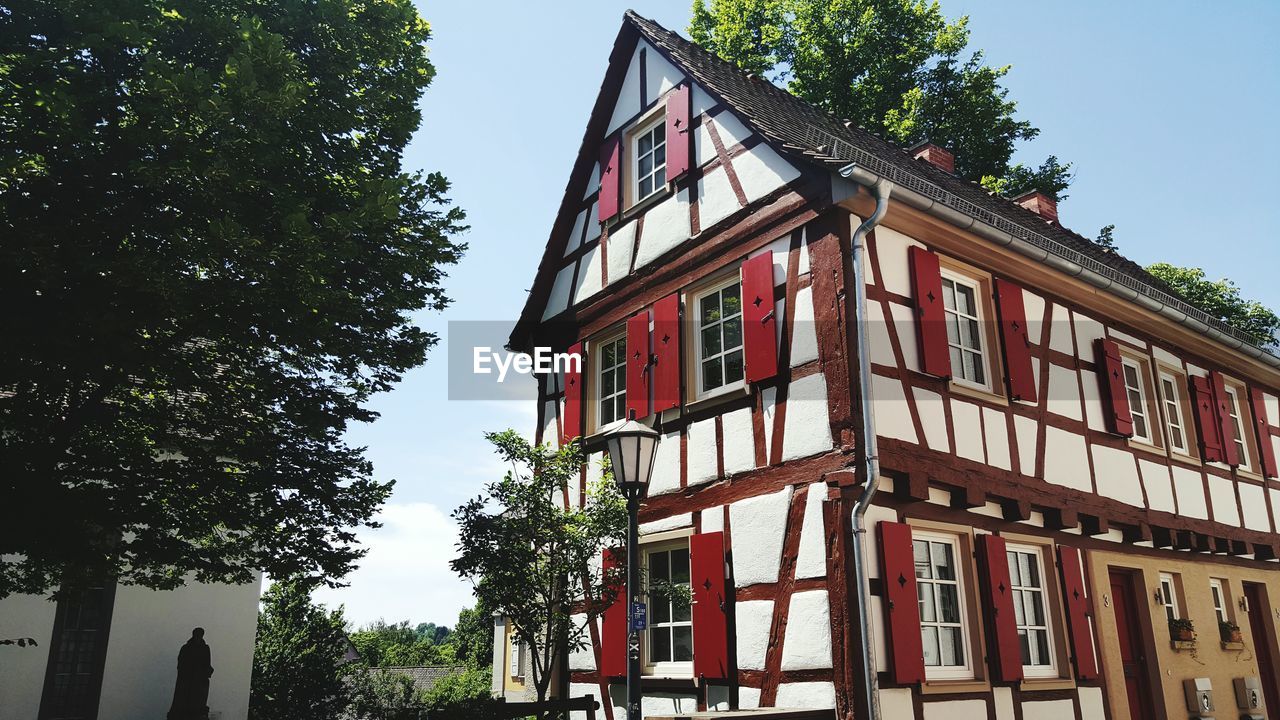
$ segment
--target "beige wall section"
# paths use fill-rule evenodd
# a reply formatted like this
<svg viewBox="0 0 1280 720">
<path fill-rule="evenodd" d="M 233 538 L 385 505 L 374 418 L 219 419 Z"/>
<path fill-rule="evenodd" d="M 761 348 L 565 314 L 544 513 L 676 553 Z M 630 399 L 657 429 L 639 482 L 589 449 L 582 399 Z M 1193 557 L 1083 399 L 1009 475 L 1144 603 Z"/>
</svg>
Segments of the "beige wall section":
<svg viewBox="0 0 1280 720">
<path fill-rule="evenodd" d="M 1089 573 L 1100 644 L 1099 648 L 1112 717 L 1128 717 L 1123 713 L 1128 706 L 1109 580 L 1109 570 L 1114 569 L 1141 572 L 1136 611 L 1150 624 L 1161 687 L 1152 690 L 1163 695 L 1168 718 L 1187 717 L 1182 680 L 1200 677 L 1211 678 L 1218 717 L 1236 717 L 1233 678 L 1259 675 L 1249 622 L 1258 620 L 1259 607 L 1246 614 L 1239 606 L 1244 582 L 1264 584 L 1272 608 L 1280 607 L 1280 570 L 1270 567 L 1249 568 L 1215 563 L 1210 557 L 1172 554 L 1162 557 L 1095 551 L 1089 553 Z M 1182 589 L 1179 600 L 1181 615 L 1194 623 L 1197 636 L 1195 655 L 1186 650 L 1176 651 L 1172 648 L 1163 606 L 1155 601 L 1154 595 L 1160 572 L 1180 574 Z M 1228 590 L 1231 618 L 1241 627 L 1245 650 L 1226 650 L 1220 644 L 1217 620 L 1209 588 L 1210 578 L 1221 579 Z M 1267 717 L 1273 717 L 1276 709 L 1268 709 Z"/>
<path fill-rule="evenodd" d="M 35 647 L 0 646 L 0 708 L 4 717 L 21 718 L 35 718 L 38 712 L 49 654 L 56 609 L 56 605 L 44 597 L 31 595 L 14 595 L 0 601 L 0 638 L 30 637 L 39 644 Z"/>
<path fill-rule="evenodd" d="M 178 652 L 195 627 L 204 627 L 215 671 L 210 682 L 209 704 L 211 716 L 223 720 L 243 720 L 247 716 L 261 581 L 236 586 L 193 583 L 175 591 L 159 592 L 133 586 L 117 587 L 98 715 L 99 720 L 130 720 L 136 718 L 161 718 L 167 713 L 172 697 Z"/>
<path fill-rule="evenodd" d="M 512 626 L 508 621 L 505 625 L 505 634 L 502 657 L 503 695 L 513 700 L 521 700 L 528 689 L 532 688 L 531 684 L 526 684 L 523 677 L 513 677 L 510 672 L 511 662 L 511 654 L 514 648 Z M 527 662 L 522 665 L 522 672 L 529 672 L 525 669 Z"/>
</svg>

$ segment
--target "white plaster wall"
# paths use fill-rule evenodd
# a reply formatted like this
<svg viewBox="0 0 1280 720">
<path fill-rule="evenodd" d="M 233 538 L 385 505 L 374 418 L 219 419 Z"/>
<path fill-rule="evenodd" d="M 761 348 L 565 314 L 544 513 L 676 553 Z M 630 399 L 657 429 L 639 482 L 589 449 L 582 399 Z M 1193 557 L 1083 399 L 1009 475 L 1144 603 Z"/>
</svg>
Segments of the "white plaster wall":
<svg viewBox="0 0 1280 720">
<path fill-rule="evenodd" d="M 558 447 L 559 441 L 556 422 L 557 416 L 558 401 L 552 400 L 544 402 L 542 437 L 542 442 L 551 444 Z"/>
<path fill-rule="evenodd" d="M 1142 491 L 1134 456 L 1130 452 L 1100 445 L 1093 445 L 1091 449 L 1099 494 L 1138 507 L 1144 507 Z"/>
<path fill-rule="evenodd" d="M 755 467 L 755 439 L 752 427 L 752 413 L 750 408 L 741 408 L 721 416 L 723 445 L 724 467 L 727 476 L 751 470 Z"/>
<path fill-rule="evenodd" d="M 664 253 L 688 239 L 691 233 L 690 224 L 688 190 L 682 190 L 657 205 L 647 210 L 641 240 L 635 261 L 635 268 L 642 267 L 652 262 Z"/>
<path fill-rule="evenodd" d="M 1166 512 L 1175 512 L 1175 502 L 1170 470 L 1168 466 L 1145 460 L 1139 460 L 1140 472 L 1145 490 L 1147 495 L 1148 505 L 1151 509 Z"/>
<path fill-rule="evenodd" d="M 1089 429 L 1105 433 L 1108 430 L 1101 390 L 1097 374 L 1089 371 L 1081 370 L 1080 374 L 1081 386 L 1083 393 L 1085 419 Z"/>
<path fill-rule="evenodd" d="M 1188 517 L 1202 519 L 1209 519 L 1202 476 L 1200 472 L 1177 466 L 1172 469 L 1174 487 L 1177 499 L 1179 514 Z"/>
<path fill-rule="evenodd" d="M 980 462 L 985 462 L 985 456 L 983 444 L 983 433 L 980 417 L 980 408 L 975 404 L 959 400 L 953 397 L 951 401 L 952 420 L 956 446 L 956 454 L 961 457 Z"/>
<path fill-rule="evenodd" d="M 1045 429 L 1045 452 L 1044 479 L 1048 482 L 1085 491 L 1092 491 L 1092 487 L 1086 453 L 1086 443 L 1083 436 L 1050 426 Z"/>
<path fill-rule="evenodd" d="M 871 359 L 873 364 L 891 367 L 895 367 L 896 361 L 892 348 L 889 327 L 884 318 L 882 304 L 878 302 L 869 302 L 867 306 L 867 318 L 864 326 L 867 331 Z"/>
<path fill-rule="evenodd" d="M 782 460 L 789 460 L 816 454 L 830 450 L 833 445 L 830 430 L 826 387 L 824 375 L 817 373 L 794 381 L 789 385 L 783 439 Z"/>
<path fill-rule="evenodd" d="M 758 583 L 777 582 L 786 521 L 792 490 L 789 486 L 777 492 L 746 499 L 733 503 L 730 507 L 730 524 L 733 541 L 733 569 L 736 586 L 741 587 Z"/>
<path fill-rule="evenodd" d="M 1015 414 L 1014 419 L 1015 436 L 1021 473 L 1028 476 L 1034 476 L 1037 444 L 1038 423 L 1034 419 Z"/>
<path fill-rule="evenodd" d="M 1037 294 L 1024 289 L 1023 294 L 1024 311 L 1027 327 L 1028 339 L 1031 345 L 1039 346 L 1043 341 L 1044 320 L 1043 322 L 1045 300 Z"/>
<path fill-rule="evenodd" d="M 640 534 L 643 535 L 666 531 L 680 528 L 691 527 L 693 523 L 692 513 L 683 513 L 640 524 L 638 529 Z"/>
<path fill-rule="evenodd" d="M 879 262 L 884 289 L 892 293 L 908 297 L 913 295 L 911 287 L 908 254 L 908 247 L 924 245 L 903 234 L 884 225 L 880 225 L 875 229 L 877 258 Z"/>
<path fill-rule="evenodd" d="M 793 367 L 818 359 L 818 351 L 812 292 L 811 286 L 797 290 L 794 313 L 794 331 L 791 348 L 790 361 Z"/>
<path fill-rule="evenodd" d="M 1074 705 L 1070 699 L 1029 702 L 1023 703 L 1023 715 L 1027 718 L 1035 718 L 1035 720 L 1075 720 Z"/>
<path fill-rule="evenodd" d="M 1083 686 L 1078 688 L 1081 710 L 1081 717 L 1085 720 L 1105 720 L 1106 716 L 1102 689 L 1098 687 Z"/>
<path fill-rule="evenodd" d="M 600 237 L 601 233 L 601 228 L 598 218 L 598 201 L 593 201 L 586 212 L 586 233 L 583 242 L 590 242 Z M 598 183 L 598 165 L 593 165 L 593 182 Z"/>
<path fill-rule="evenodd" d="M 806 500 L 796 566 L 796 575 L 798 579 L 826 576 L 824 532 L 824 523 L 822 509 L 822 503 L 826 495 L 826 487 L 824 482 L 817 482 L 809 485 Z"/>
<path fill-rule="evenodd" d="M 781 665 L 782 671 L 795 670 L 832 668 L 829 604 L 827 590 L 814 590 L 794 593 L 791 597 Z"/>
<path fill-rule="evenodd" d="M 1276 527 L 1280 527 L 1280 490 L 1273 488 L 1268 488 L 1268 494 L 1270 498 L 1274 523 Z"/>
<path fill-rule="evenodd" d="M 542 319 L 546 320 L 564 311 L 567 307 L 575 266 L 574 262 L 559 270 L 555 278 Z"/>
<path fill-rule="evenodd" d="M 700 515 L 701 521 L 701 533 L 718 532 L 722 532 L 724 528 L 724 505 L 718 505 L 702 511 Z"/>
<path fill-rule="evenodd" d="M 982 408 L 983 416 L 983 426 L 986 443 L 987 457 L 987 464 L 1006 470 L 1011 470 L 1008 426 L 1005 414 L 1001 411 L 991 408 Z"/>
<path fill-rule="evenodd" d="M 36 718 L 39 710 L 45 673 L 49 657 L 56 605 L 43 596 L 29 595 L 12 595 L 0 601 L 0 638 L 32 638 L 38 644 L 34 647 L 0 646 L 0 707 L 8 718 Z"/>
<path fill-rule="evenodd" d="M 1051 317 L 1051 325 L 1048 329 L 1049 335 L 1049 348 L 1069 355 L 1074 355 L 1074 344 L 1070 321 L 1070 312 L 1066 307 L 1059 305 L 1054 305 Z"/>
<path fill-rule="evenodd" d="M 833 684 L 829 682 L 793 682 L 779 684 L 776 698 L 775 707 L 782 708 L 815 708 L 819 709 L 834 708 L 835 704 L 835 693 Z"/>
<path fill-rule="evenodd" d="M 588 210 L 584 209 L 577 214 L 574 225 L 567 240 L 564 255 L 567 256 L 579 247 L 581 243 L 583 228 L 586 221 Z"/>
<path fill-rule="evenodd" d="M 1182 359 L 1158 345 L 1152 346 L 1152 353 L 1156 359 L 1170 364 L 1176 368 L 1181 368 L 1183 363 Z"/>
<path fill-rule="evenodd" d="M 760 690 L 756 688 L 744 687 L 739 687 L 739 709 L 754 709 L 759 707 Z"/>
<path fill-rule="evenodd" d="M 876 425 L 877 436 L 899 439 L 914 443 L 919 442 L 913 425 L 909 406 L 905 396 L 903 386 L 900 380 L 879 375 L 872 375 L 872 402 Z"/>
<path fill-rule="evenodd" d="M 663 434 L 659 441 L 655 451 L 654 462 L 648 493 L 652 495 L 659 495 L 678 490 L 680 486 L 680 434 L 678 430 Z"/>
<path fill-rule="evenodd" d="M 727 712 L 730 708 L 730 695 L 731 691 L 728 686 L 720 685 L 708 685 L 706 688 L 707 707 L 708 711 L 715 712 Z"/>
<path fill-rule="evenodd" d="M 657 53 L 643 41 L 639 41 L 635 48 L 614 106 L 614 110 L 605 134 L 611 133 L 632 119 L 642 108 L 640 102 L 640 70 L 639 55 L 641 50 L 646 48 L 646 55 L 651 56 Z"/>
<path fill-rule="evenodd" d="M 600 172 L 598 163 L 593 163 L 591 173 L 583 195 L 584 200 L 599 190 L 600 176 Z M 594 209 L 589 217 L 595 217 Z"/>
<path fill-rule="evenodd" d="M 571 649 L 568 659 L 568 663 L 570 671 L 594 671 L 596 667 L 595 662 L 595 652 L 590 640 L 591 635 L 589 626 L 584 632 L 584 637 L 587 641 L 581 648 Z M 574 614 L 571 621 L 575 627 L 588 624 L 586 614 Z M 598 688 L 594 694 L 599 695 Z M 575 693 L 572 697 L 578 697 Z M 595 624 L 598 630 L 598 623 Z"/>
<path fill-rule="evenodd" d="M 571 683 L 569 689 L 571 699 L 587 696 L 592 696 L 598 703 L 602 700 L 599 686 L 595 684 L 583 683 Z M 570 720 L 587 720 L 588 716 L 586 711 L 575 711 L 570 714 Z M 601 704 L 601 709 L 596 712 L 596 718 L 604 717 L 603 707 L 609 703 L 606 699 Z"/>
<path fill-rule="evenodd" d="M 724 168 L 717 168 L 698 179 L 698 195 L 700 228 L 705 230 L 739 209 L 739 204 Z"/>
<path fill-rule="evenodd" d="M 761 400 L 764 430 L 765 454 L 767 458 L 772 458 L 773 454 L 772 440 L 774 431 L 777 404 L 776 403 L 776 387 L 766 387 L 761 390 Z"/>
<path fill-rule="evenodd" d="M 623 225 L 611 229 L 607 241 L 607 269 L 608 283 L 613 284 L 629 275 L 637 224 L 634 220 Z"/>
<path fill-rule="evenodd" d="M 898 303 L 890 302 L 888 305 L 903 357 L 903 367 L 913 371 L 921 371 L 918 340 L 915 335 L 915 312 L 911 307 Z"/>
<path fill-rule="evenodd" d="M 1111 327 L 1107 327 L 1107 334 L 1111 337 L 1142 349 L 1147 349 L 1148 345 L 1146 341 L 1140 339 Z"/>
<path fill-rule="evenodd" d="M 947 433 L 945 409 L 941 395 L 932 391 L 914 386 L 913 391 L 917 411 L 920 417 L 922 427 L 928 447 L 932 450 L 948 453 L 951 451 L 950 442 Z"/>
<path fill-rule="evenodd" d="M 765 666 L 765 657 L 773 611 L 774 601 L 770 600 L 738 601 L 735 606 L 737 650 L 737 663 L 739 669 L 750 670 L 763 670 Z"/>
<path fill-rule="evenodd" d="M 602 265 L 598 244 L 586 252 L 579 262 L 581 269 L 576 280 L 573 298 L 574 305 L 580 303 L 598 293 L 603 288 Z"/>
<path fill-rule="evenodd" d="M 647 102 L 653 102 L 680 83 L 685 75 L 673 65 L 661 54 L 646 44 L 646 83 L 645 98 Z"/>
<path fill-rule="evenodd" d="M 993 689 L 993 697 L 996 713 L 996 720 L 1015 720 L 1015 711 L 1011 688 L 1005 687 L 997 687 Z"/>
<path fill-rule="evenodd" d="M 158 592 L 131 585 L 117 588 L 98 715 L 100 720 L 126 720 L 164 717 L 170 704 L 176 675 L 177 654 L 195 627 L 204 627 L 215 672 L 210 681 L 209 706 L 212 712 L 220 712 L 222 720 L 243 720 L 247 715 L 261 576 L 256 582 L 238 586 L 194 583 L 174 591 Z"/>
<path fill-rule="evenodd" d="M 647 693 L 642 696 L 641 708 L 643 717 L 650 717 L 656 715 L 666 715 L 695 712 L 697 708 L 696 696 L 692 695 L 669 693 Z M 625 713 L 620 715 L 615 712 L 615 718 L 625 718 Z"/>
<path fill-rule="evenodd" d="M 887 720 L 899 718 L 909 719 L 914 718 L 914 706 L 911 688 L 895 688 L 893 689 L 880 689 L 878 694 L 881 708 L 881 716 Z"/>
<path fill-rule="evenodd" d="M 924 720 L 987 720 L 986 700 L 971 699 L 969 700 L 959 700 L 935 702 L 926 702 L 923 707 Z"/>
<path fill-rule="evenodd" d="M 1106 336 L 1106 329 L 1102 323 L 1088 316 L 1075 312 L 1073 316 L 1078 355 L 1083 359 L 1092 360 L 1095 354 L 1094 341 Z"/>
<path fill-rule="evenodd" d="M 1213 475 L 1208 475 L 1208 485 L 1213 517 L 1214 521 L 1225 524 L 1239 526 L 1241 521 L 1234 488 L 1235 483 L 1231 480 Z"/>
<path fill-rule="evenodd" d="M 1076 420 L 1083 420 L 1082 408 L 1080 400 L 1080 391 L 1076 371 L 1051 363 L 1046 402 L 1046 408 L 1053 413 Z"/>
<path fill-rule="evenodd" d="M 1240 497 L 1240 503 L 1243 513 L 1243 524 L 1249 529 L 1267 532 L 1271 532 L 1263 487 L 1242 482 L 1238 484 L 1238 490 Z"/>
<path fill-rule="evenodd" d="M 687 481 L 690 486 L 714 480 L 717 475 L 717 450 L 715 440 L 715 418 L 708 418 L 689 425 L 687 443 Z"/>
<path fill-rule="evenodd" d="M 787 162 L 768 145 L 760 144 L 731 160 L 749 205 L 799 177 L 799 170 Z"/>
</svg>

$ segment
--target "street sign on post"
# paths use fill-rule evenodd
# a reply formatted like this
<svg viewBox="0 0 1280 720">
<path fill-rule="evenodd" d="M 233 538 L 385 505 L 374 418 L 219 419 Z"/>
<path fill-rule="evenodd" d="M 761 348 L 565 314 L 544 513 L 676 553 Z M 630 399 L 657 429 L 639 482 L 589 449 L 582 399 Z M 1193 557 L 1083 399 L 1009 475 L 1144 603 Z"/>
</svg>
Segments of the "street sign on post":
<svg viewBox="0 0 1280 720">
<path fill-rule="evenodd" d="M 642 631 L 646 629 L 647 625 L 647 608 L 645 603 L 636 601 L 631 603 L 630 608 L 630 617 L 629 626 L 632 631 Z"/>
</svg>

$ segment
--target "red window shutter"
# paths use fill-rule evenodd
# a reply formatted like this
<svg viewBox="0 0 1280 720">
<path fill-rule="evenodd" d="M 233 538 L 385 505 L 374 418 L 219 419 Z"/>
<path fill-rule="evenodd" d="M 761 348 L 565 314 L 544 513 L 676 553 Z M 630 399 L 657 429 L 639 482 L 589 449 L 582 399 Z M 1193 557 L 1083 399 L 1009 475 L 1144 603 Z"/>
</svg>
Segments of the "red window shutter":
<svg viewBox="0 0 1280 720">
<path fill-rule="evenodd" d="M 939 260 L 937 255 L 918 246 L 912 246 L 909 251 L 910 271 L 917 317 L 916 327 L 923 373 L 949 379 L 952 374 L 944 308 Z"/>
<path fill-rule="evenodd" d="M 621 136 L 617 135 L 607 139 L 601 147 L 599 164 L 600 184 L 598 203 L 598 212 L 599 222 L 603 223 L 619 213 L 621 198 L 621 155 L 622 149 Z"/>
<path fill-rule="evenodd" d="M 1250 387 L 1250 403 L 1253 416 L 1264 477 L 1278 477 L 1276 459 L 1262 390 L 1257 387 Z"/>
<path fill-rule="evenodd" d="M 1201 376 L 1191 376 L 1190 385 L 1200 439 L 1203 460 L 1207 462 L 1221 462 L 1225 460 L 1220 432 L 1220 426 L 1217 420 L 1216 405 L 1209 379 Z"/>
<path fill-rule="evenodd" d="M 561 426 L 561 445 L 567 444 L 582 435 L 582 402 L 583 398 L 582 375 L 586 359 L 583 350 L 583 344 L 579 342 L 569 347 L 566 353 L 577 356 L 582 359 L 575 371 L 572 367 L 566 369 L 564 377 L 564 407 Z"/>
<path fill-rule="evenodd" d="M 983 597 L 989 616 L 994 657 L 993 673 L 997 680 L 1007 682 L 1020 681 L 1023 677 L 1021 646 L 1017 625 L 1005 540 L 999 536 L 984 534 L 977 537 L 978 561 Z"/>
<path fill-rule="evenodd" d="M 630 318 L 626 326 L 626 403 L 628 416 L 637 419 L 645 418 L 650 414 L 649 391 L 649 358 L 650 350 L 649 311 L 646 309 Z"/>
<path fill-rule="evenodd" d="M 1059 545 L 1058 550 L 1064 600 L 1071 638 L 1071 646 L 1075 664 L 1077 678 L 1086 680 L 1098 678 L 1098 671 L 1094 651 L 1094 641 L 1089 619 L 1092 614 L 1089 605 L 1089 600 L 1085 593 L 1085 583 L 1080 552 L 1077 548 Z"/>
<path fill-rule="evenodd" d="M 777 346 L 772 253 L 767 251 L 745 261 L 741 268 L 743 332 L 745 371 L 746 380 L 752 383 L 771 378 L 777 374 Z"/>
<path fill-rule="evenodd" d="M 680 300 L 678 294 L 672 294 L 656 302 L 653 307 L 653 323 L 654 327 L 651 341 L 655 364 L 652 373 L 654 412 L 680 407 L 680 383 L 681 377 L 680 366 Z"/>
<path fill-rule="evenodd" d="M 1228 465 L 1239 466 L 1241 459 L 1235 445 L 1235 432 L 1234 423 L 1231 417 L 1229 401 L 1226 391 L 1224 378 L 1221 373 L 1214 371 L 1210 375 L 1210 381 L 1214 400 L 1214 404 L 1224 460 Z"/>
<path fill-rule="evenodd" d="M 693 593 L 692 613 L 694 658 L 694 677 L 700 679 L 727 679 L 729 675 L 725 564 L 722 532 L 695 534 L 690 539 L 690 575 Z"/>
<path fill-rule="evenodd" d="M 1131 437 L 1134 431 L 1132 415 L 1125 383 L 1123 365 L 1119 347 L 1115 341 L 1100 338 L 1095 341 L 1096 362 L 1101 391 L 1106 407 L 1106 415 L 1109 432 L 1125 437 Z"/>
<path fill-rule="evenodd" d="M 1008 281 L 996 279 L 995 287 L 1004 351 L 1008 389 L 1012 399 L 1030 402 L 1037 402 L 1037 391 L 1031 356 L 1023 298 L 1022 287 Z"/>
<path fill-rule="evenodd" d="M 628 637 L 625 580 L 620 580 L 614 601 L 603 613 L 601 634 L 600 674 L 605 677 L 618 677 L 625 676 L 627 671 L 627 643 Z M 604 550 L 602 564 L 604 578 L 608 578 L 612 569 L 626 565 L 621 559 L 624 554 L 624 550 Z"/>
<path fill-rule="evenodd" d="M 881 574 L 888 640 L 890 672 L 895 682 L 905 684 L 922 682 L 925 678 L 925 671 L 911 529 L 906 523 L 882 521 L 877 526 L 881 566 Z"/>
<path fill-rule="evenodd" d="M 687 172 L 690 166 L 692 146 L 691 139 L 692 133 L 690 120 L 691 110 L 691 96 L 690 87 L 687 83 L 679 86 L 667 96 L 665 115 L 666 167 L 666 177 L 668 181 L 674 180 Z"/>
</svg>

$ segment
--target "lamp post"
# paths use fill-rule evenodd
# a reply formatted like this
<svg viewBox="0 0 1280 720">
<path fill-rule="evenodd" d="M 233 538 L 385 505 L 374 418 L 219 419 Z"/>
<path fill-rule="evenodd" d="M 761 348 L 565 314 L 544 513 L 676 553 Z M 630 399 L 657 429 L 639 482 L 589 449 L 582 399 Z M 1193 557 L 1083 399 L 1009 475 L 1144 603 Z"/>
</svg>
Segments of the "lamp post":
<svg viewBox="0 0 1280 720">
<path fill-rule="evenodd" d="M 628 635 L 627 694 L 627 720 L 641 720 L 641 694 L 640 632 L 642 625 L 638 620 L 643 618 L 639 611 L 641 589 L 638 550 L 638 515 L 640 499 L 644 496 L 649 482 L 658 436 L 657 431 L 632 419 L 607 435 L 606 439 L 613 475 L 627 501 L 628 521 L 627 550 L 627 582 L 626 586 Z"/>
</svg>

